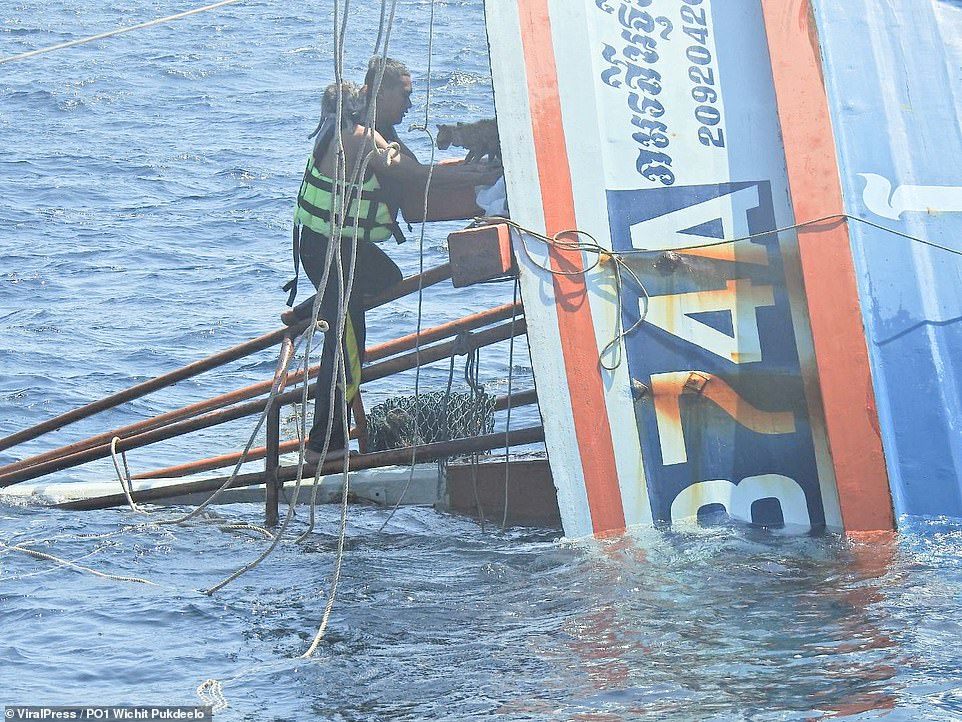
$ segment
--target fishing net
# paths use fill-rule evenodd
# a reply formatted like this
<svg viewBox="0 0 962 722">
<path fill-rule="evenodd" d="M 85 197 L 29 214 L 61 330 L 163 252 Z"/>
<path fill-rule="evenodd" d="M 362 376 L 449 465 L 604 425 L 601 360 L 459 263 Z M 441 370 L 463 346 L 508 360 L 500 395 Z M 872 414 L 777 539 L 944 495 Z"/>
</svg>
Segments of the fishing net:
<svg viewBox="0 0 962 722">
<path fill-rule="evenodd" d="M 367 414 L 368 451 L 378 451 L 461 438 L 469 438 L 493 432 L 495 397 L 482 391 L 469 393 L 437 391 L 413 396 L 394 397 L 373 407 Z"/>
</svg>

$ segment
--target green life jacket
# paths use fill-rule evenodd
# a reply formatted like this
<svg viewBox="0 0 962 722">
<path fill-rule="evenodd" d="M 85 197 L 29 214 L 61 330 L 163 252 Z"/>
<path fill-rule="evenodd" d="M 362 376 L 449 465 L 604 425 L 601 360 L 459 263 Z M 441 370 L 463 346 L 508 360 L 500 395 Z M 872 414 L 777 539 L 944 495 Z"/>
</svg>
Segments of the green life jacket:
<svg viewBox="0 0 962 722">
<path fill-rule="evenodd" d="M 295 277 L 285 284 L 284 290 L 289 291 L 288 306 L 292 306 L 296 297 L 300 266 L 300 233 L 302 225 L 330 239 L 332 234 L 333 181 L 320 173 L 315 165 L 323 156 L 333 137 L 333 129 L 329 128 L 319 137 L 314 150 L 308 160 L 298 195 L 293 232 L 293 256 Z M 355 190 L 351 195 L 347 214 L 343 221 L 340 234 L 342 240 L 352 241 L 356 232 L 359 241 L 380 242 L 392 237 L 400 244 L 406 240 L 396 220 L 398 207 L 389 201 L 383 192 L 375 174 L 371 173 L 361 187 L 360 198 Z"/>
<path fill-rule="evenodd" d="M 397 208 L 387 200 L 375 175 L 371 173 L 362 185 L 359 197 L 356 190 L 351 196 L 347 212 L 343 220 L 340 234 L 343 239 L 353 239 L 356 223 L 358 240 L 380 242 L 395 237 L 399 243 L 404 241 L 396 222 Z M 298 196 L 295 223 L 306 227 L 328 238 L 332 237 L 331 211 L 333 203 L 333 182 L 317 170 L 313 153 L 308 161 Z"/>
</svg>

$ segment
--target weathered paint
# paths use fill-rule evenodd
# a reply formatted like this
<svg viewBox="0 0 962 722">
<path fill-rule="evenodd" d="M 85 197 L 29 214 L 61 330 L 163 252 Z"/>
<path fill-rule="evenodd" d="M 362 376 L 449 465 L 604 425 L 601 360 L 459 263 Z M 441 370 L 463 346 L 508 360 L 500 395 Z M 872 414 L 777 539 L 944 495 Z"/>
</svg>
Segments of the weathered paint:
<svg viewBox="0 0 962 722">
<path fill-rule="evenodd" d="M 593 529 L 596 533 L 625 528 L 625 522 L 619 489 L 609 422 L 606 412 L 604 388 L 598 366 L 591 362 L 597 355 L 590 304 L 583 275 L 572 275 L 584 268 L 580 253 L 552 249 L 549 253 L 551 266 L 557 273 L 552 277 L 559 327 L 578 446 L 581 458 Z M 533 136 L 539 138 L 535 149 L 544 206 L 544 232 L 550 236 L 578 226 L 575 216 L 566 140 L 562 122 L 558 80 L 547 0 L 519 0 L 518 8 L 527 74 Z"/>
<path fill-rule="evenodd" d="M 537 242 L 517 243 L 531 347 L 551 463 L 567 534 L 576 535 L 650 521 L 676 522 L 716 503 L 742 519 L 839 528 L 841 519 L 822 413 L 796 235 L 769 232 L 794 223 L 765 32 L 758 0 L 628 2 L 624 0 L 487 0 L 489 39 L 512 218 L 527 227 L 553 232 L 575 226 L 590 233 L 602 247 L 623 251 L 652 250 L 630 256 L 630 265 L 646 284 L 649 298 L 628 283 L 617 296 L 611 263 L 602 264 L 581 278 L 550 276 L 538 263 L 583 265 L 585 259 L 547 255 Z M 631 325 L 646 308 L 646 320 L 607 361 L 622 360 L 613 372 L 599 372 L 598 357 L 621 323 Z M 687 249 L 688 245 L 748 235 L 760 234 L 751 241 L 709 249 Z M 590 528 L 578 499 L 590 506 Z M 650 389 L 634 401 L 631 389 Z M 620 517 L 612 494 L 620 494 Z M 511 62 L 523 58 L 524 72 Z"/>
<path fill-rule="evenodd" d="M 952 0 L 813 0 L 831 123 L 836 139 L 845 212 L 962 252 L 962 5 Z M 929 247 L 853 221 L 848 226 L 879 411 L 880 426 L 896 513 L 962 516 L 962 256 Z"/>
<path fill-rule="evenodd" d="M 545 352 L 531 354 L 554 482 L 557 488 L 558 502 L 566 533 L 573 536 L 590 535 L 593 529 L 580 453 L 570 433 L 574 427 L 571 394 L 568 388 L 559 327 L 555 304 L 544 302 L 551 289 L 551 277 L 544 278 L 545 292 L 539 297 L 539 287 L 532 288 L 529 279 L 539 273 L 539 267 L 549 262 L 545 248 L 536 244 L 531 247 L 531 255 L 518 253 L 526 320 L 529 326 L 529 345 Z M 533 229 L 545 229 L 545 215 L 540 184 L 533 180 L 538 177 L 534 134 L 528 95 L 527 69 L 521 41 L 521 23 L 517 3 L 503 2 L 486 2 L 486 21 L 492 50 L 491 63 L 498 104 L 503 109 L 499 116 L 506 185 L 512 201 L 511 213 L 514 219 Z"/>
<path fill-rule="evenodd" d="M 854 531 L 892 529 L 893 520 L 873 388 L 846 223 L 836 218 L 822 224 L 804 227 L 797 231 L 827 427 L 844 527 Z M 815 35 L 808 0 L 762 0 L 772 69 L 796 222 L 805 222 L 843 212 L 835 147 Z"/>
</svg>

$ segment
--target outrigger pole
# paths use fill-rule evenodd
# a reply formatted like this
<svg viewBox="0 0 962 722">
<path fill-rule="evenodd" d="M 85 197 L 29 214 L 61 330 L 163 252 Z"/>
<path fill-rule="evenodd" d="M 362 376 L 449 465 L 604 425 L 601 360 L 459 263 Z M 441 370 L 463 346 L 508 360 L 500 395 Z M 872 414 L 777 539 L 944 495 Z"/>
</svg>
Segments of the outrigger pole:
<svg viewBox="0 0 962 722">
<path fill-rule="evenodd" d="M 296 313 L 308 303 L 313 303 L 313 296 L 292 311 L 285 312 L 281 317 L 287 326 L 139 384 L 0 439 L 0 452 L 96 414 L 225 364 L 278 344 L 288 335 L 297 336 L 306 329 L 310 318 L 297 318 Z M 450 264 L 444 264 L 418 275 L 406 278 L 369 302 L 367 309 L 375 308 L 407 295 L 418 288 L 419 280 L 424 288 L 451 278 Z M 270 383 L 259 384 L 166 414 L 150 420 L 160 425 L 260 394 L 270 388 Z M 108 432 L 82 442 L 0 468 L 0 475 L 49 458 L 85 448 L 82 444 L 95 445 L 110 441 L 116 433 Z"/>
<path fill-rule="evenodd" d="M 110 456 L 112 440 L 117 439 L 114 452 L 122 452 L 258 413 L 267 413 L 267 445 L 248 452 L 246 460 L 266 459 L 264 472 L 237 476 L 231 487 L 266 483 L 268 524 L 276 522 L 279 491 L 284 482 L 293 479 L 297 468 L 279 466 L 280 453 L 298 448 L 298 440 L 280 442 L 280 408 L 301 401 L 303 390 L 284 391 L 284 387 L 304 380 L 304 371 L 289 372 L 296 337 L 306 330 L 313 304 L 313 297 L 281 316 L 287 326 L 61 415 L 0 440 L 0 449 L 5 449 L 224 364 L 281 343 L 281 349 L 273 380 L 251 385 L 1 467 L 0 488 Z M 366 349 L 366 360 L 375 362 L 363 367 L 361 382 L 371 381 L 526 333 L 521 303 L 509 303 Z M 540 427 L 354 456 L 348 461 L 352 470 L 422 461 L 540 441 L 544 436 Z M 367 308 L 374 308 L 452 277 L 449 263 L 405 279 L 367 304 Z M 138 501 L 167 498 L 218 488 L 229 476 L 134 492 Z M 244 454 L 235 453 L 141 474 L 138 478 L 185 475 L 238 463 Z M 537 398 L 534 390 L 498 397 L 495 410 L 535 403 Z M 102 508 L 115 505 L 116 499 L 111 496 L 65 504 L 64 508 Z M 325 463 L 321 473 L 333 473 L 343 468 L 343 459 Z M 274 390 L 270 398 L 238 403 Z M 319 365 L 308 368 L 308 379 L 317 376 Z M 308 387 L 308 399 L 316 394 L 316 382 Z M 127 501 L 121 493 L 119 504 Z"/>
</svg>

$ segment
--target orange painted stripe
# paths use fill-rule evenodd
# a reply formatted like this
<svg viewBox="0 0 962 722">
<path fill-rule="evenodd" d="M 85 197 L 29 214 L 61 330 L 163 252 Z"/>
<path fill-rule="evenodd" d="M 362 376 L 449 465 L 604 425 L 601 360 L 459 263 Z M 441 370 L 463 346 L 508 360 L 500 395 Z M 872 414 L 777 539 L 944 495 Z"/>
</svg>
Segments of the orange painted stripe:
<svg viewBox="0 0 962 722">
<path fill-rule="evenodd" d="M 844 527 L 848 532 L 894 529 L 891 494 L 888 482 L 847 223 L 836 222 L 799 229 L 800 254 L 828 434 Z M 818 36 L 809 0 L 762 0 L 781 128 L 784 141 L 791 197 L 797 222 L 843 212 L 843 201 L 829 106 L 818 49 Z"/>
<path fill-rule="evenodd" d="M 601 374 L 594 326 L 583 276 L 553 275 L 561 342 L 574 421 L 593 527 L 596 533 L 624 529 L 625 521 Z M 561 111 L 561 103 L 547 0 L 518 0 L 521 34 L 526 66 L 529 100 L 547 235 L 576 228 L 573 192 Z M 583 268 L 580 252 L 551 250 L 550 259 L 554 270 L 570 271 Z"/>
</svg>

